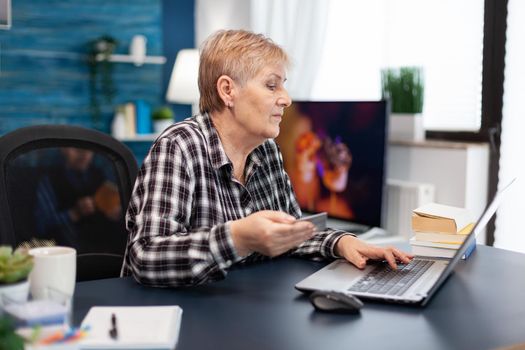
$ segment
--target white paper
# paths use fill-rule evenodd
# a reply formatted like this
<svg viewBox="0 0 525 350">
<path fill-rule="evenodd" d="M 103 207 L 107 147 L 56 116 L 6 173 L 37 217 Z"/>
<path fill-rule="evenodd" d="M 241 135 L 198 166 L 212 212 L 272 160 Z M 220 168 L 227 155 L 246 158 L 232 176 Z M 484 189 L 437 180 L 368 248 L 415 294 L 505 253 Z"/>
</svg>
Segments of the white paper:
<svg viewBox="0 0 525 350">
<path fill-rule="evenodd" d="M 90 328 L 87 337 L 80 342 L 80 349 L 142 349 L 146 348 L 159 349 L 173 349 L 177 343 L 181 320 L 182 310 L 179 306 L 141 306 L 139 307 L 92 307 L 82 322 L 81 327 L 87 326 Z M 118 335 L 117 339 L 112 339 L 109 334 L 112 314 L 116 314 Z"/>
</svg>

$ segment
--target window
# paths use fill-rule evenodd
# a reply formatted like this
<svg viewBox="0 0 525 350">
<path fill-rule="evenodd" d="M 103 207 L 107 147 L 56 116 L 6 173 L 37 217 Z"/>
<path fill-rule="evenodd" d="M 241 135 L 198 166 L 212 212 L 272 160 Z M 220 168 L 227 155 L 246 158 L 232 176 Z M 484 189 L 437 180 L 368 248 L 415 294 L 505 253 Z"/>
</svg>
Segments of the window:
<svg viewBox="0 0 525 350">
<path fill-rule="evenodd" d="M 502 129 L 499 165 L 499 189 L 513 178 L 518 177 L 510 190 L 505 196 L 497 213 L 494 246 L 525 253 L 525 237 L 522 232 L 522 218 L 525 207 L 523 199 L 525 195 L 525 165 L 523 161 L 525 153 L 525 140 L 523 136 L 525 128 L 525 105 L 523 101 L 523 92 L 525 88 L 525 83 L 523 79 L 525 75 L 525 43 L 522 38 L 525 30 L 525 2 L 518 0 L 510 0 L 508 4 L 507 33 L 505 64 L 505 75 L 503 109 Z"/>
<path fill-rule="evenodd" d="M 380 98 L 380 72 L 383 67 L 420 66 L 424 67 L 425 83 L 424 125 L 426 129 L 449 131 L 477 131 L 481 125 L 482 72 L 484 0 L 395 0 L 374 0 L 366 1 L 332 0 L 329 14 L 325 48 L 312 93 L 311 99 L 367 100 Z"/>
</svg>

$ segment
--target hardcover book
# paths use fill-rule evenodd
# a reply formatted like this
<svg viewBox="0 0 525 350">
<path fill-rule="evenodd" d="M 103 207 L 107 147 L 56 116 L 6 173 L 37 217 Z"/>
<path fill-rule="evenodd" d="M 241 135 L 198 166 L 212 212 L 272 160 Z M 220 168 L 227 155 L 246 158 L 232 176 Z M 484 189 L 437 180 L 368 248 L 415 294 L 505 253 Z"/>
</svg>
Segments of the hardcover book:
<svg viewBox="0 0 525 350">
<path fill-rule="evenodd" d="M 465 240 L 467 236 L 473 228 L 475 224 L 471 223 L 462 229 L 462 230 L 455 234 L 451 234 L 436 232 L 414 232 L 415 240 L 419 241 L 423 241 L 439 243 L 450 244 L 461 244 Z"/>
<path fill-rule="evenodd" d="M 425 232 L 432 232 L 452 234 L 459 234 L 467 225 L 473 221 L 470 213 L 467 209 L 445 205 L 434 203 L 429 203 L 412 211 L 412 228 L 414 231 Z"/>
<path fill-rule="evenodd" d="M 453 244 L 437 244 L 432 247 L 431 242 L 423 242 L 424 243 L 431 243 L 425 245 L 421 244 L 422 242 L 416 241 L 413 237 L 410 241 L 413 254 L 418 256 L 433 257 L 452 258 L 456 254 L 457 250 L 460 246 L 460 244 L 455 245 Z M 467 259 L 472 253 L 476 247 L 476 242 L 474 241 L 468 248 L 465 253 L 462 257 L 462 259 Z"/>
</svg>

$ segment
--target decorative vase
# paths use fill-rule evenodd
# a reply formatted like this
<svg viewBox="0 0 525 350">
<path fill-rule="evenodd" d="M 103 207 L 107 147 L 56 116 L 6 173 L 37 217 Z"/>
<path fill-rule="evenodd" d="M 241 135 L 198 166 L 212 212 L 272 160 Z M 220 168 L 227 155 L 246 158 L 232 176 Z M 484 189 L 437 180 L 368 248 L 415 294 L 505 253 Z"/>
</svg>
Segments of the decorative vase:
<svg viewBox="0 0 525 350">
<path fill-rule="evenodd" d="M 172 119 L 160 119 L 158 120 L 154 120 L 153 123 L 154 132 L 158 134 L 162 132 L 174 123 L 174 120 Z"/>
<path fill-rule="evenodd" d="M 425 132 L 423 124 L 423 118 L 421 114 L 413 114 L 395 113 L 391 113 L 389 121 L 390 121 L 389 130 L 389 140 L 414 141 L 423 141 L 425 138 Z"/>
<path fill-rule="evenodd" d="M 4 307 L 7 304 L 11 302 L 20 303 L 26 302 L 28 300 L 29 290 L 30 285 L 28 279 L 20 282 L 9 284 L 4 284 L 0 285 L 0 307 Z"/>
<path fill-rule="evenodd" d="M 126 137 L 127 135 L 125 115 L 121 108 L 119 108 L 119 109 L 115 115 L 111 124 L 111 132 L 113 137 L 117 139 L 122 139 Z"/>
</svg>

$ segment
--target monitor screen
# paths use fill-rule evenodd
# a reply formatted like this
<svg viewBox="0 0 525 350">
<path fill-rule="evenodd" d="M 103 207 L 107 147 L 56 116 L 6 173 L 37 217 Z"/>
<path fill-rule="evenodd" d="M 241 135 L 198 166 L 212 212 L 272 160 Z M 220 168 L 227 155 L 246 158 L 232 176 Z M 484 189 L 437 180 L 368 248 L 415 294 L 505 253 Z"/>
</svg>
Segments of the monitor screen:
<svg viewBox="0 0 525 350">
<path fill-rule="evenodd" d="M 381 226 L 383 192 L 385 184 L 386 135 L 387 107 L 386 101 L 346 102 L 295 102 L 285 110 L 280 133 L 276 140 L 280 147 L 283 155 L 285 169 L 290 177 L 297 199 L 302 210 L 310 212 L 327 212 L 329 216 L 371 226 Z"/>
</svg>

